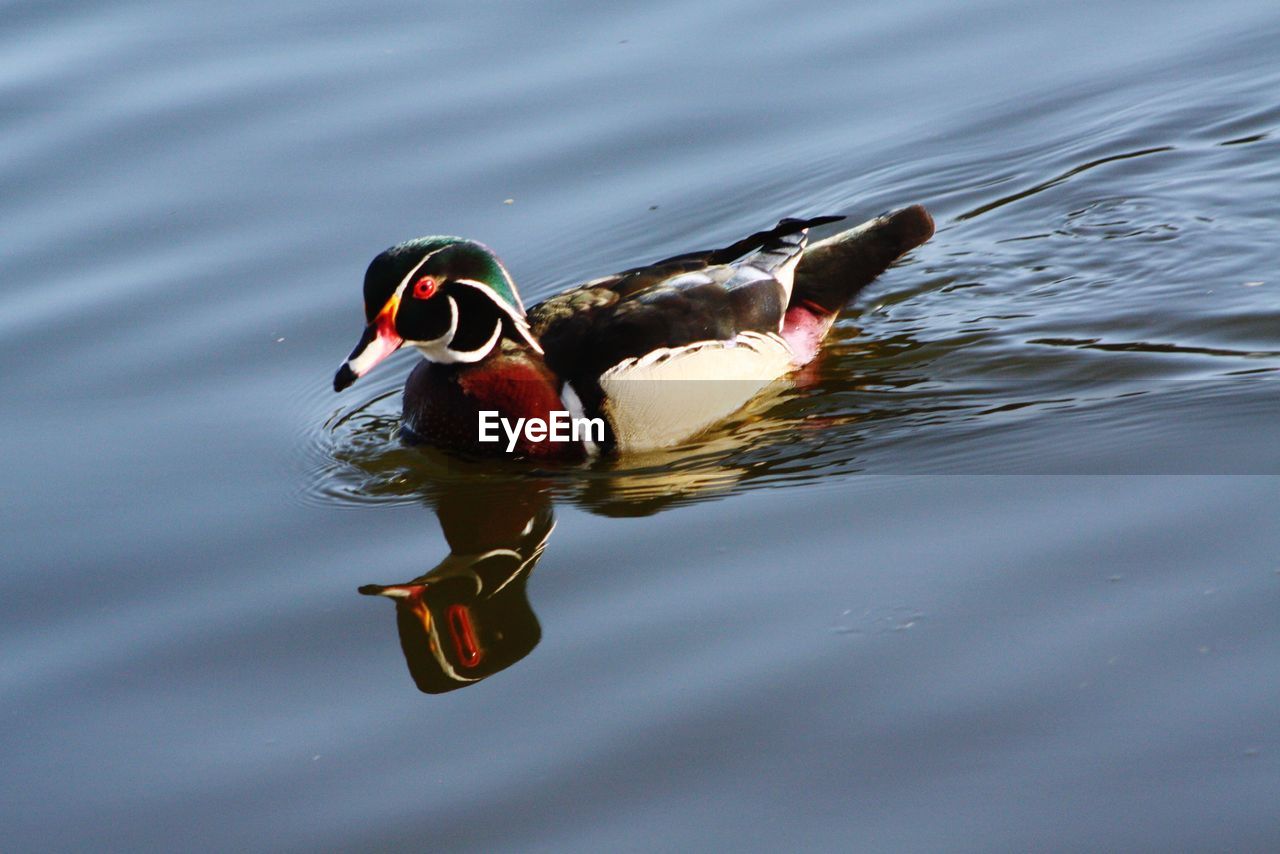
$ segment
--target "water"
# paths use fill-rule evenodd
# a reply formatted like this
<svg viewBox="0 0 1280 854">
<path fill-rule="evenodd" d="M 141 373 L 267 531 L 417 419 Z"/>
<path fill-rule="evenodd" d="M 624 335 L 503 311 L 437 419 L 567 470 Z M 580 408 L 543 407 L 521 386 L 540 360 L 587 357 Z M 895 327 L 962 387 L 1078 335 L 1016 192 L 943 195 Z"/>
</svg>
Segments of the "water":
<svg viewBox="0 0 1280 854">
<path fill-rule="evenodd" d="M 3 514 L 0 837 L 6 849 L 561 848 L 821 845 L 862 850 L 1275 850 L 1279 844 L 1279 524 L 1280 305 L 1275 228 L 1280 187 L 1280 12 L 1273 3 L 947 4 L 900 4 L 515 4 L 3 4 L 0 156 Z M 396 393 L 413 356 L 403 354 L 339 398 L 327 384 L 359 331 L 362 268 L 385 245 L 423 233 L 454 231 L 496 246 L 531 302 L 579 279 L 738 237 L 787 214 L 870 214 L 919 201 L 935 213 L 939 233 L 873 286 L 838 326 L 826 356 L 800 385 L 674 453 L 566 472 L 464 463 L 395 444 Z M 523 632 L 490 678 L 440 694 L 420 693 L 400 649 L 392 602 L 357 596 L 357 586 L 446 575 L 496 546 L 516 553 L 483 565 Z"/>
</svg>

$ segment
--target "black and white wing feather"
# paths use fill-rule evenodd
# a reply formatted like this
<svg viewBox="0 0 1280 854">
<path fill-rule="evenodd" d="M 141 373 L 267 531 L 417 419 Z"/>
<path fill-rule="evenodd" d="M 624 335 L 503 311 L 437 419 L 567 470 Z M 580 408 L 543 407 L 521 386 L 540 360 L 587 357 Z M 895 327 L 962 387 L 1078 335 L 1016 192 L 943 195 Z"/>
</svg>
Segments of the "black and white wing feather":
<svg viewBox="0 0 1280 854">
<path fill-rule="evenodd" d="M 529 323 L 541 342 L 552 370 L 582 390 L 615 364 L 662 349 L 671 349 L 711 341 L 731 342 L 740 332 L 777 333 L 788 306 L 795 267 L 806 244 L 808 227 L 836 221 L 841 217 L 822 217 L 811 219 L 785 219 L 772 229 L 761 231 L 721 249 L 683 254 L 588 283 L 558 295 L 530 309 Z"/>
</svg>

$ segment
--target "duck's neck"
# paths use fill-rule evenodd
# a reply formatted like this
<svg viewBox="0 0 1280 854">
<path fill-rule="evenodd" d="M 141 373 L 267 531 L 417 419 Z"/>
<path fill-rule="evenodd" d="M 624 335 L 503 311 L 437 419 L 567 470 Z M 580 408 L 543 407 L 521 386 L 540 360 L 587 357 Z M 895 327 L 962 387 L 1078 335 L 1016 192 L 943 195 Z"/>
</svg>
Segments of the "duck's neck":
<svg viewBox="0 0 1280 854">
<path fill-rule="evenodd" d="M 539 440 L 524 429 L 535 418 L 547 424 L 569 410 L 561 396 L 561 383 L 538 352 L 527 346 L 506 346 L 477 363 L 438 364 L 424 360 L 412 372 L 405 386 L 403 420 L 409 438 L 483 455 L 575 459 L 585 454 L 582 442 Z M 482 436 L 497 440 L 482 442 Z"/>
</svg>

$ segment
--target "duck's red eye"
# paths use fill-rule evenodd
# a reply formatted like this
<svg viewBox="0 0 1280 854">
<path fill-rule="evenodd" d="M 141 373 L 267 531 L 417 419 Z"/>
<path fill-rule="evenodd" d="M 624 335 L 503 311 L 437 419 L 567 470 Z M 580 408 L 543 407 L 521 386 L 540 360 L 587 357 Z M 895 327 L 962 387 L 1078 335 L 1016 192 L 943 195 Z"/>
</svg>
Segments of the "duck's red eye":
<svg viewBox="0 0 1280 854">
<path fill-rule="evenodd" d="M 438 286 L 436 280 L 430 276 L 423 276 L 414 283 L 412 292 L 414 297 L 420 299 L 428 299 L 434 295 Z"/>
</svg>

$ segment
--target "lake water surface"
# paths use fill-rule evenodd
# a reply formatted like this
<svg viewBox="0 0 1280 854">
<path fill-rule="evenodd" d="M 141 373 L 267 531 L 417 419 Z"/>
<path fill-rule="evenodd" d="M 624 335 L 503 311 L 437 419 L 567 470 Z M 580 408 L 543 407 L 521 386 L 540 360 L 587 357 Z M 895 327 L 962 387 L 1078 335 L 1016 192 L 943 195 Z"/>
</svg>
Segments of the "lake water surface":
<svg viewBox="0 0 1280 854">
<path fill-rule="evenodd" d="M 513 849 L 568 850 L 816 847 L 866 851 L 1280 850 L 1280 7 L 1272 0 L 1177 2 L 638 3 L 72 3 L 0 3 L 7 48 L 0 60 L 0 338 L 4 512 L 0 517 L 0 846 L 5 850 Z M 867 289 L 802 382 L 672 453 L 566 471 L 469 463 L 397 444 L 398 391 L 415 355 L 404 353 L 339 397 L 329 383 L 362 327 L 360 279 L 378 250 L 421 233 L 461 233 L 496 247 L 531 303 L 574 282 L 675 253 L 729 242 L 787 215 L 847 214 L 854 221 L 915 202 L 934 212 L 938 234 Z M 356 590 L 434 573 L 436 658 L 417 616 Z"/>
</svg>

